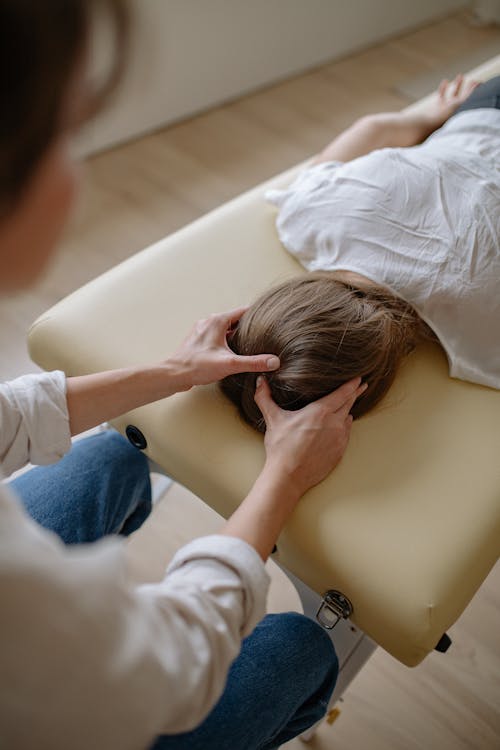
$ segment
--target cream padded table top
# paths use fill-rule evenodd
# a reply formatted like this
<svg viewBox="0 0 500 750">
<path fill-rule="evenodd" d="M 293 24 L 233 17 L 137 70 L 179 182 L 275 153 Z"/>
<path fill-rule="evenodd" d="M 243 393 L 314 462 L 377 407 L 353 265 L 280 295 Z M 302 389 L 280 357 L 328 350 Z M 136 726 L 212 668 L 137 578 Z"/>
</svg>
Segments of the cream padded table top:
<svg viewBox="0 0 500 750">
<path fill-rule="evenodd" d="M 409 666 L 420 662 L 464 609 L 498 557 L 500 533 L 500 392 L 449 379 L 444 354 L 432 344 L 412 354 L 382 405 L 354 424 L 349 448 L 339 468 L 302 500 L 278 543 L 278 560 L 320 594 L 330 588 L 341 590 L 354 604 L 353 621 L 387 651 Z M 159 360 L 175 349 L 194 321 L 214 311 L 225 310 L 251 301 L 262 289 L 287 276 L 304 272 L 278 242 L 274 222 L 275 210 L 262 199 L 267 186 L 287 183 L 295 169 L 240 197 L 126 261 L 57 304 L 34 324 L 29 335 L 32 358 L 46 369 L 61 368 L 71 375 Z M 240 421 L 235 410 L 214 387 L 202 387 L 134 411 L 114 422 L 122 433 L 129 423 L 138 427 L 148 440 L 147 454 L 175 478 L 227 517 L 247 493 L 264 460 L 262 437 Z M 500 72 L 500 57 L 480 69 L 484 77 Z"/>
</svg>

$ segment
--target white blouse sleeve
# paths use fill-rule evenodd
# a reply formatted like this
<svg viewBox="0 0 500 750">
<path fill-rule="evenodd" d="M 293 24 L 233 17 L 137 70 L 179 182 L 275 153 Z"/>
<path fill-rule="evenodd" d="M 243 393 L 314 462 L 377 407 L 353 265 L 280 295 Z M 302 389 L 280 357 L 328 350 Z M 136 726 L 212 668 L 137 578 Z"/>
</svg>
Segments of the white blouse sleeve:
<svg viewBox="0 0 500 750">
<path fill-rule="evenodd" d="M 253 548 L 241 540 L 226 536 L 219 535 L 198 539 L 182 548 L 174 558 L 162 583 L 142 586 L 138 593 L 158 619 L 158 630 L 163 633 L 163 639 L 157 639 L 159 664 L 171 678 L 176 687 L 170 694 L 168 712 L 165 716 L 163 730 L 170 733 L 184 731 L 195 727 L 203 720 L 223 692 L 230 665 L 239 653 L 242 638 L 250 634 L 256 625 L 264 616 L 269 579 L 261 559 Z M 186 666 L 181 675 L 172 673 L 172 663 Z M 173 638 L 172 646 L 168 648 L 168 640 Z"/>
<path fill-rule="evenodd" d="M 23 376 L 9 382 L 0 385 L 0 463 L 3 475 L 7 476 L 27 463 L 40 464 L 48 464 L 57 461 L 70 449 L 71 440 L 66 398 L 66 381 L 64 373 L 60 371 Z"/>
<path fill-rule="evenodd" d="M 181 549 L 172 562 L 163 581 L 134 588 L 127 580 L 125 546 L 121 540 L 109 539 L 85 546 L 65 547 L 56 536 L 46 531 L 29 519 L 5 487 L 0 489 L 0 566 L 2 585 L 2 609 L 0 645 L 0 727 L 7 747 L 27 747 L 34 738 L 44 747 L 62 750 L 71 735 L 73 750 L 85 750 L 90 747 L 123 750 L 149 746 L 158 734 L 188 731 L 202 722 L 223 692 L 230 665 L 239 652 L 241 641 L 264 615 L 269 579 L 261 559 L 252 547 L 235 538 L 220 536 L 201 538 Z"/>
</svg>

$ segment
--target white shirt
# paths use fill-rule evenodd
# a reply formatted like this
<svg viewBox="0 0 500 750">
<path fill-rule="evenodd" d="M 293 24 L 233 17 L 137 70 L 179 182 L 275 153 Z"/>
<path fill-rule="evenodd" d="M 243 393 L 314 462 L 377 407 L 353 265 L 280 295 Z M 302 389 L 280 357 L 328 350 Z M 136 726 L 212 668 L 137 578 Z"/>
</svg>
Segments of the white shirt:
<svg viewBox="0 0 500 750">
<path fill-rule="evenodd" d="M 277 226 L 282 243 L 309 270 L 344 270 L 355 271 L 389 288 L 412 305 L 437 335 L 448 356 L 451 376 L 500 389 L 500 111 L 496 109 L 476 109 L 457 114 L 421 145 L 409 148 L 386 148 L 346 163 L 330 162 L 315 165 L 302 172 L 288 189 L 269 191 L 267 198 L 279 207 Z"/>
<path fill-rule="evenodd" d="M 161 583 L 132 587 L 127 580 L 124 540 L 114 538 L 87 545 L 67 547 L 55 536 L 32 521 L 5 485 L 0 486 L 0 748 L 64 750 L 135 750 L 148 747 L 157 734 L 187 731 L 202 722 L 223 691 L 229 666 L 240 650 L 241 638 L 249 634 L 264 614 L 269 579 L 259 556 L 253 548 L 236 538 L 216 536 L 195 540 L 177 553 Z M 26 462 L 49 463 L 61 457 L 70 445 L 64 374 L 56 372 L 33 376 L 25 376 L 0 387 L 0 456 L 4 470 L 9 473 Z"/>
</svg>

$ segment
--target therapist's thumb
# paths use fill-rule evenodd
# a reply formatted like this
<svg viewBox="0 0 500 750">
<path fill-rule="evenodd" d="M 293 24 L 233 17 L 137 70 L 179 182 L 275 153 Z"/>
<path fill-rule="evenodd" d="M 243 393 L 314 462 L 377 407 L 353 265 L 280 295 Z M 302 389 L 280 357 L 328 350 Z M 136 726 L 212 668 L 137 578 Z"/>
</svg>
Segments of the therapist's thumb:
<svg viewBox="0 0 500 750">
<path fill-rule="evenodd" d="M 261 354 L 257 355 L 237 355 L 234 359 L 233 363 L 235 372 L 258 372 L 273 371 L 279 369 L 280 365 L 280 361 L 277 356 L 268 354 Z"/>
<path fill-rule="evenodd" d="M 272 398 L 269 385 L 265 377 L 259 376 L 256 382 L 256 388 L 254 397 L 255 401 L 261 412 L 266 422 L 266 425 L 268 425 L 273 416 L 279 408 Z"/>
</svg>

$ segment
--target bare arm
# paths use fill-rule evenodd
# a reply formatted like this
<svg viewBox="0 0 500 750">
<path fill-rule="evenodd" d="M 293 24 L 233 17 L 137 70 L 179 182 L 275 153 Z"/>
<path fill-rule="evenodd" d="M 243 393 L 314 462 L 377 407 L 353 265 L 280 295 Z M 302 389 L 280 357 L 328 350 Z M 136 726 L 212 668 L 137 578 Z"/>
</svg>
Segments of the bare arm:
<svg viewBox="0 0 500 750">
<path fill-rule="evenodd" d="M 67 380 L 67 401 L 71 434 L 76 435 L 101 423 L 112 419 L 130 410 L 166 397 L 187 388 L 184 384 L 185 374 L 179 365 L 173 361 L 166 361 L 153 366 L 121 369 L 82 376 L 72 377 Z"/>
<path fill-rule="evenodd" d="M 349 161 L 377 149 L 388 147 L 406 147 L 419 144 L 447 120 L 478 84 L 476 81 L 466 80 L 462 76 L 458 76 L 450 83 L 444 80 L 424 109 L 416 112 L 406 111 L 371 114 L 361 118 L 336 138 L 314 159 L 313 163 L 328 161 Z"/>
<path fill-rule="evenodd" d="M 230 312 L 214 315 L 206 319 L 198 321 L 178 351 L 170 358 L 154 365 L 143 367 L 134 367 L 68 378 L 67 383 L 67 402 L 70 421 L 71 434 L 75 435 L 123 413 L 179 392 L 189 390 L 192 386 L 215 382 L 230 374 L 247 371 L 264 372 L 279 368 L 279 359 L 273 355 L 238 356 L 228 346 L 226 340 L 227 333 L 243 313 L 245 307 Z"/>
<path fill-rule="evenodd" d="M 279 535 L 303 494 L 324 479 L 340 460 L 346 448 L 353 418 L 348 414 L 357 397 L 366 389 L 366 385 L 360 385 L 360 377 L 348 382 L 332 393 L 298 411 L 283 411 L 273 402 L 268 385 L 264 378 L 259 378 L 255 399 L 266 421 L 266 462 L 262 472 L 248 495 L 223 528 L 222 533 L 240 538 L 253 546 L 264 560 L 269 556 Z"/>
</svg>

